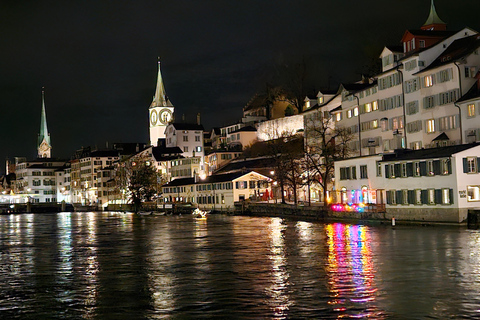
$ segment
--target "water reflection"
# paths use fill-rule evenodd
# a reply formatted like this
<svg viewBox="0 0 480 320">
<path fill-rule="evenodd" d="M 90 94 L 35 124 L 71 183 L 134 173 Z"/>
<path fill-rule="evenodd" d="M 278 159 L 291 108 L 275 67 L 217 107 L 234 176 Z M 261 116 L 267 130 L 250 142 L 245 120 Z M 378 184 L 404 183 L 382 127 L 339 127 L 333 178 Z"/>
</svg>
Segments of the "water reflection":
<svg viewBox="0 0 480 320">
<path fill-rule="evenodd" d="M 286 318 L 291 303 L 288 291 L 289 283 L 289 273 L 287 268 L 287 264 L 285 252 L 285 244 L 284 233 L 286 229 L 286 226 L 280 218 L 271 219 L 271 223 L 269 227 L 270 247 L 270 253 L 269 258 L 271 262 L 271 274 L 272 280 L 270 286 L 266 288 L 267 293 L 270 297 L 270 301 L 268 302 L 276 319 L 281 319 Z"/>
<path fill-rule="evenodd" d="M 60 214 L 0 216 L 0 319 L 13 319 L 219 319 L 235 318 L 250 319 L 337 319 L 341 318 L 412 319 L 478 318 L 480 307 L 480 232 L 460 229 L 404 227 L 392 228 L 288 221 L 280 219 L 219 216 L 212 215 L 207 221 L 196 221 L 191 216 L 171 217 L 141 217 L 120 213 L 60 213 Z"/>
<path fill-rule="evenodd" d="M 338 318 L 371 318 L 380 319 L 385 317 L 384 313 L 379 310 L 375 304 L 376 293 L 377 289 L 374 282 L 375 274 L 370 246 L 369 231 L 368 226 L 348 225 L 337 223 L 325 225 L 325 229 L 327 237 L 328 253 L 328 258 L 326 268 L 329 279 L 328 283 L 331 296 L 329 303 L 338 314 Z"/>
</svg>

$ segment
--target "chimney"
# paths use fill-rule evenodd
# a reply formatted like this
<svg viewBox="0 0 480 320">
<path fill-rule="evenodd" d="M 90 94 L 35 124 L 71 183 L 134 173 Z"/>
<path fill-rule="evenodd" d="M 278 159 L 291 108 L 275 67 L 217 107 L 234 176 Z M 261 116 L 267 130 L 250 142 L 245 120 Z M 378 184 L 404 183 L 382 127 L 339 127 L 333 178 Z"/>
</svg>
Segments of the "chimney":
<svg viewBox="0 0 480 320">
<path fill-rule="evenodd" d="M 197 125 L 201 125 L 201 122 L 200 113 L 197 113 Z"/>
</svg>

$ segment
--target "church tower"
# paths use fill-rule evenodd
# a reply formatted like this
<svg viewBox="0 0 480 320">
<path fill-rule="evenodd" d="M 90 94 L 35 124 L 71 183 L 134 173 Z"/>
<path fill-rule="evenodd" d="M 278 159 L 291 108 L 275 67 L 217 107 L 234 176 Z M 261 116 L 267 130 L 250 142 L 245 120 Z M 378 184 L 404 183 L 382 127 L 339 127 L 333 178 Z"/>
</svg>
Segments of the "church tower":
<svg viewBox="0 0 480 320">
<path fill-rule="evenodd" d="M 165 90 L 163 83 L 160 66 L 160 60 L 158 60 L 158 70 L 157 83 L 156 88 L 155 95 L 149 109 L 149 117 L 150 139 L 150 145 L 157 146 L 158 142 L 158 139 L 165 139 L 165 130 L 169 122 L 173 121 L 173 116 L 174 108 L 172 104 L 166 95 Z"/>
<path fill-rule="evenodd" d="M 423 30 L 441 31 L 445 31 L 446 29 L 446 23 L 441 20 L 438 15 L 435 8 L 434 1 L 435 0 L 431 0 L 431 6 L 429 15 L 426 21 L 422 27 L 420 28 Z"/>
<path fill-rule="evenodd" d="M 42 88 L 42 108 L 41 117 L 40 132 L 38 136 L 37 148 L 38 152 L 38 158 L 51 158 L 51 150 L 50 135 L 48 131 L 46 117 L 45 103 L 45 99 L 44 88 Z"/>
</svg>

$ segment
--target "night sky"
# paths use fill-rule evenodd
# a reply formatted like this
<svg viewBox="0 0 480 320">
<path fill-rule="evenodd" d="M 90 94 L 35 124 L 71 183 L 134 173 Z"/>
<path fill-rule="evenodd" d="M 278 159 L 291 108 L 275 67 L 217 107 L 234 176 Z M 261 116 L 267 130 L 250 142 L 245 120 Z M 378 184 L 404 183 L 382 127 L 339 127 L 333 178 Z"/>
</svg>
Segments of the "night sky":
<svg viewBox="0 0 480 320">
<path fill-rule="evenodd" d="M 290 1 L 285 0 L 267 1 L 140 1 L 49 1 L 5 0 L 0 2 L 0 106 L 1 114 L 0 137 L 0 173 L 4 172 L 4 158 L 17 156 L 36 157 L 36 144 L 40 123 L 42 85 L 46 88 L 46 110 L 54 157 L 69 158 L 73 152 L 83 146 L 104 147 L 106 142 L 148 142 L 148 109 L 155 90 L 158 55 L 161 60 L 165 89 L 176 110 L 177 120 L 183 114 L 193 122 L 197 113 L 201 113 L 202 123 L 207 129 L 231 123 L 239 119 L 243 107 L 256 92 L 264 87 L 276 65 L 308 61 L 315 73 L 315 89 L 334 88 L 338 83 L 357 81 L 364 67 L 379 56 L 384 45 L 398 45 L 405 29 L 419 29 L 429 14 L 430 0 Z M 435 0 L 437 13 L 448 25 L 448 29 L 454 30 L 467 26 L 480 31 L 480 0 Z"/>
</svg>

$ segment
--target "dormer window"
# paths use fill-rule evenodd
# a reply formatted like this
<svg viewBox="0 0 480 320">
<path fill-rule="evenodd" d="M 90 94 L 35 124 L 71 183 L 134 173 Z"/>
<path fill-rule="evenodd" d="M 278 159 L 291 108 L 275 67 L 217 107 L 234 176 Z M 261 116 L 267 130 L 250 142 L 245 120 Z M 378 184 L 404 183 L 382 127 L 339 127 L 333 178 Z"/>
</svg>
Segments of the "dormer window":
<svg viewBox="0 0 480 320">
<path fill-rule="evenodd" d="M 318 97 L 318 104 L 323 104 L 324 102 L 324 97 L 322 96 L 320 97 Z"/>
<path fill-rule="evenodd" d="M 309 109 L 311 105 L 310 104 L 310 100 L 306 100 L 308 101 L 305 101 L 305 108 L 308 109 Z"/>
</svg>

